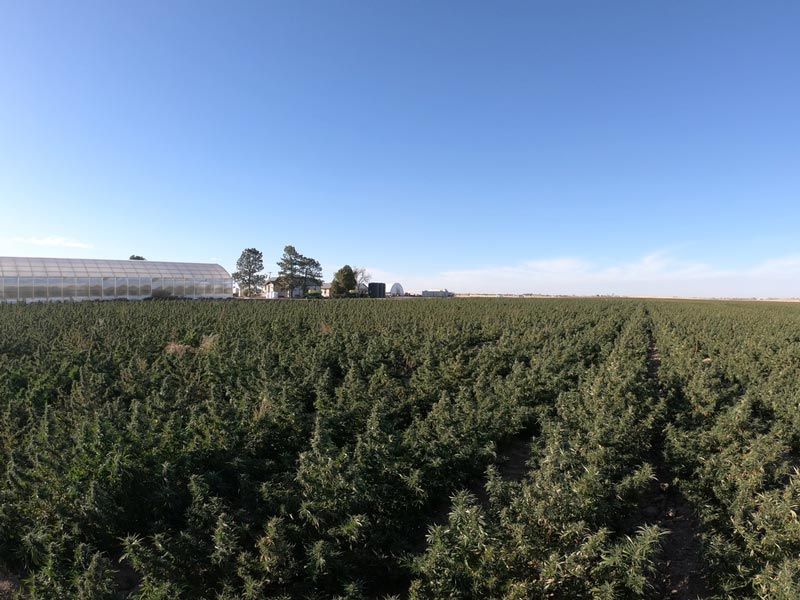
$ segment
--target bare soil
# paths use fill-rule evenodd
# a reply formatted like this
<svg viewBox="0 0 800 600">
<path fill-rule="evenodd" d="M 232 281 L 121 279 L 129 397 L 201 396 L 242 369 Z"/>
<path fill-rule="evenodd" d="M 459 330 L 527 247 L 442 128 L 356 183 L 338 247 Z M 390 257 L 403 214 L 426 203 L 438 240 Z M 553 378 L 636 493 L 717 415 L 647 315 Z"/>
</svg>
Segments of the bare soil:
<svg viewBox="0 0 800 600">
<path fill-rule="evenodd" d="M 19 588 L 19 578 L 8 573 L 4 569 L 0 568 L 0 600 L 10 600 L 13 598 L 14 594 Z"/>
<path fill-rule="evenodd" d="M 498 467 L 500 473 L 504 479 L 512 481 L 520 481 L 526 474 L 528 470 L 527 463 L 530 457 L 531 447 L 531 432 L 527 431 L 512 439 L 506 444 L 501 446 L 499 451 L 500 461 Z"/>
<path fill-rule="evenodd" d="M 522 432 L 500 444 L 497 453 L 497 459 L 494 465 L 503 479 L 507 481 L 520 481 L 526 474 L 528 470 L 527 463 L 530 456 L 532 432 L 527 429 Z M 480 478 L 470 482 L 468 486 L 469 491 L 477 498 L 479 503 L 484 507 L 489 506 L 489 496 L 486 488 L 487 480 L 485 475 Z"/>
<path fill-rule="evenodd" d="M 123 559 L 119 561 L 119 567 L 114 574 L 116 594 L 118 598 L 129 598 L 137 593 L 141 584 L 141 575 L 137 573 L 128 560 Z"/>
</svg>

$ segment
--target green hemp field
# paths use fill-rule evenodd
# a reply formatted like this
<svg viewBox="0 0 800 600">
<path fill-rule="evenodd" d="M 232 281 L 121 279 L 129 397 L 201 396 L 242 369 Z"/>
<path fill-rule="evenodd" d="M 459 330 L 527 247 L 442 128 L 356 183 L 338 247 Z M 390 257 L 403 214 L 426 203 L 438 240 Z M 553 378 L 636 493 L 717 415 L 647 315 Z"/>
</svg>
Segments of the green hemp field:
<svg viewBox="0 0 800 600">
<path fill-rule="evenodd" d="M 589 299 L 317 301 L 314 302 L 159 301 L 0 306 L 0 593 L 27 598 L 251 599 L 306 598 L 731 598 L 800 599 L 800 304 Z"/>
</svg>

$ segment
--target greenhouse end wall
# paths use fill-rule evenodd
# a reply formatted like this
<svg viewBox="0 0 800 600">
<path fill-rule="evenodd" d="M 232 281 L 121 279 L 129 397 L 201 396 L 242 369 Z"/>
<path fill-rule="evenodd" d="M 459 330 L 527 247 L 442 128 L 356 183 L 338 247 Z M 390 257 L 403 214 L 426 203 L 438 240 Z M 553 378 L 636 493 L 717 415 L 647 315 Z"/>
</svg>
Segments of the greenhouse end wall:
<svg viewBox="0 0 800 600">
<path fill-rule="evenodd" d="M 171 263 L 140 261 L 113 261 L 66 259 L 32 259 L 0 257 L 0 302 L 74 301 L 124 299 L 138 300 L 154 297 L 225 298 L 233 295 L 233 281 L 225 270 L 218 265 L 191 263 Z"/>
</svg>

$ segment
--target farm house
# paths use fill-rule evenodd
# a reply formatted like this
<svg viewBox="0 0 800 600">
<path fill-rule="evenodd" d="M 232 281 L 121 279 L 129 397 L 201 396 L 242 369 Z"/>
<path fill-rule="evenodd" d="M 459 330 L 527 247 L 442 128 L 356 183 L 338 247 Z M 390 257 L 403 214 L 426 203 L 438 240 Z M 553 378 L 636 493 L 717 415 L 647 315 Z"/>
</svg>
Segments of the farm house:
<svg viewBox="0 0 800 600">
<path fill-rule="evenodd" d="M 140 260 L 115 260 L 48 258 L 0 257 L 0 301 L 9 302 L 72 301 L 111 299 L 142 299 L 152 297 L 219 298 L 231 297 L 233 290 L 233 282 L 229 273 L 221 265 L 198 263 L 163 262 Z"/>
</svg>

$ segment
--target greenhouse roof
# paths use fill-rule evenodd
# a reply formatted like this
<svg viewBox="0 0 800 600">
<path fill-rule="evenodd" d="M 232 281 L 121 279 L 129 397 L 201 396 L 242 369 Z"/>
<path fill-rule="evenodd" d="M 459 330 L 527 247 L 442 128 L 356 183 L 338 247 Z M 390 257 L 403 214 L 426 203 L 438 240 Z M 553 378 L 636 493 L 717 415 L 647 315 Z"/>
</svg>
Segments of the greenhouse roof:
<svg viewBox="0 0 800 600">
<path fill-rule="evenodd" d="M 206 263 L 163 262 L 142 260 L 111 260 L 89 259 L 51 258 L 0 257 L 0 277 L 163 277 L 172 277 L 222 279 L 231 279 L 229 274 L 221 265 Z"/>
</svg>

